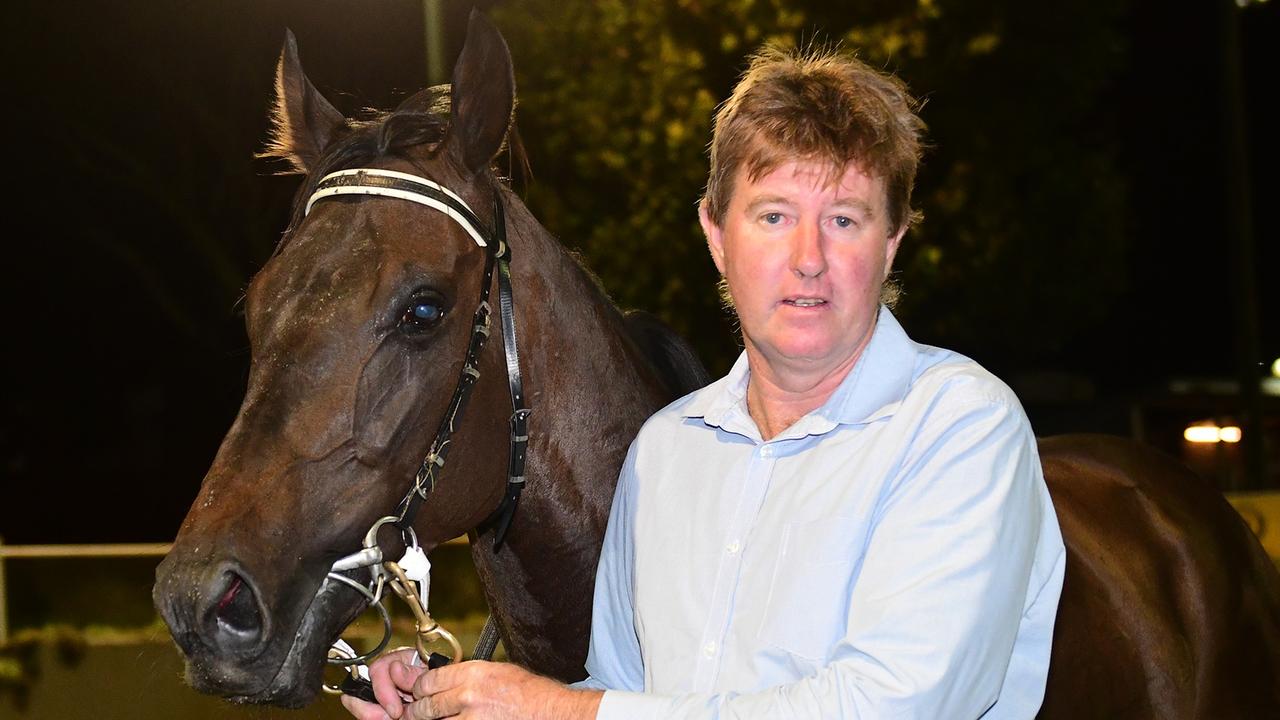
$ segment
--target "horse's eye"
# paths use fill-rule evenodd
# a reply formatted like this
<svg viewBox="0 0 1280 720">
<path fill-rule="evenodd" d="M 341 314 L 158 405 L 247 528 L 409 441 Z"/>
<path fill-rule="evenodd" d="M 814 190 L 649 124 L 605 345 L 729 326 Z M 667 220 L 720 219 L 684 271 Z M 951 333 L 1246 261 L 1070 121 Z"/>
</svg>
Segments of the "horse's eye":
<svg viewBox="0 0 1280 720">
<path fill-rule="evenodd" d="M 400 329 L 407 332 L 418 332 L 432 328 L 444 317 L 445 312 L 442 299 L 432 296 L 419 296 L 411 300 L 401 317 L 399 325 Z"/>
</svg>

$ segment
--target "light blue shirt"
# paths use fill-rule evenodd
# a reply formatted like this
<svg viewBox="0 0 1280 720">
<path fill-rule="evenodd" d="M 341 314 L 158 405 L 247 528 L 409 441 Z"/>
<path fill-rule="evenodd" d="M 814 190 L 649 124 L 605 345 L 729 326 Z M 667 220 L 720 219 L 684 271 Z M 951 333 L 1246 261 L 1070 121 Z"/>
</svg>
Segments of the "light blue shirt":
<svg viewBox="0 0 1280 720">
<path fill-rule="evenodd" d="M 597 574 L 587 680 L 579 686 L 606 688 L 598 718 L 1033 718 L 1043 699 L 1052 632 L 1064 572 L 1064 548 L 1028 421 L 1013 391 L 974 362 L 958 354 L 912 342 L 888 310 L 881 308 L 873 336 L 855 367 L 825 404 L 765 443 L 744 403 L 749 371 L 744 354 L 726 377 L 666 407 L 647 422 L 632 445 L 619 480 Z"/>
</svg>

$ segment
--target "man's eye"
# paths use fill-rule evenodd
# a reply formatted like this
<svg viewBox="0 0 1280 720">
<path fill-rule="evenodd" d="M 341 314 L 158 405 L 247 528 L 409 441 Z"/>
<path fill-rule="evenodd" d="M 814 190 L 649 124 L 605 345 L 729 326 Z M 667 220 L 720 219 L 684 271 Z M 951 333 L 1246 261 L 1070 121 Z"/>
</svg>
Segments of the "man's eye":
<svg viewBox="0 0 1280 720">
<path fill-rule="evenodd" d="M 782 223 L 783 219 L 783 214 L 776 212 L 762 214 L 761 219 L 763 223 L 770 225 L 777 225 Z"/>
<path fill-rule="evenodd" d="M 840 228 L 848 228 L 853 227 L 856 223 L 850 218 L 846 216 L 836 216 L 833 220 L 834 224 Z"/>
<path fill-rule="evenodd" d="M 437 298 L 425 297 L 419 297 L 412 300 L 402 314 L 399 324 L 401 330 L 412 333 L 429 329 L 439 323 L 445 313 L 442 301 Z"/>
</svg>

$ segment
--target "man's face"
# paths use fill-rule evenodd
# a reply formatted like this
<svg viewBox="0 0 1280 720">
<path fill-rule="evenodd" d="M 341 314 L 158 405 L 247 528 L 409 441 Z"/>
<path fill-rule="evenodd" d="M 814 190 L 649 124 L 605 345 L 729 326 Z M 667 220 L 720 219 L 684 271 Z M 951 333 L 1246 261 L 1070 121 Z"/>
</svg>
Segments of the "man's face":
<svg viewBox="0 0 1280 720">
<path fill-rule="evenodd" d="M 703 208 L 700 216 L 714 262 L 727 281 L 739 317 L 748 353 L 768 363 L 775 370 L 821 371 L 839 366 L 857 355 L 869 340 L 878 310 L 880 291 L 904 230 L 890 234 L 884 183 L 851 164 L 842 177 L 831 183 L 826 165 L 810 162 L 786 163 L 754 182 L 740 169 L 722 227 L 715 226 Z"/>
</svg>

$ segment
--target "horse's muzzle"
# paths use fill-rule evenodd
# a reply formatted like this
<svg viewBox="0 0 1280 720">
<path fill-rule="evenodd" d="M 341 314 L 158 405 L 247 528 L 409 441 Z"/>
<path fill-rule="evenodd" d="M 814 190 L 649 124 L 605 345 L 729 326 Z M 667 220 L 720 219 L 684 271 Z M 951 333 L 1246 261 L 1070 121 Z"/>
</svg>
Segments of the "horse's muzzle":
<svg viewBox="0 0 1280 720">
<path fill-rule="evenodd" d="M 269 619 L 252 576 L 232 563 L 182 563 L 171 557 L 160 564 L 153 593 L 157 609 L 167 624 L 175 641 L 189 661 L 200 666 L 202 673 L 218 679 L 219 694 L 240 694 L 261 688 L 271 677 L 251 676 L 242 670 L 253 667 L 265 648 Z"/>
<path fill-rule="evenodd" d="M 307 584 L 305 572 L 289 573 L 295 584 L 284 589 L 274 583 L 276 577 L 257 577 L 234 559 L 195 558 L 177 547 L 159 566 L 153 594 L 156 606 L 187 661 L 186 681 L 197 691 L 229 698 L 234 701 L 297 708 L 311 702 L 320 690 L 327 646 L 364 606 L 361 596 L 340 583 L 323 584 L 320 588 Z M 282 596 L 306 598 L 303 602 L 281 602 Z"/>
</svg>

